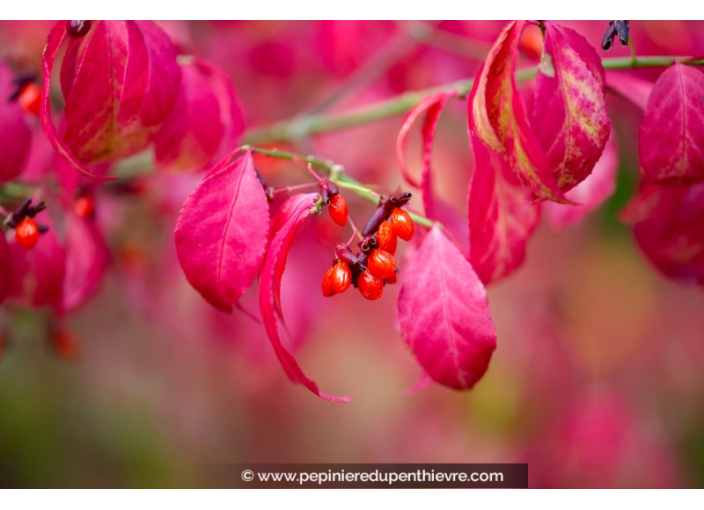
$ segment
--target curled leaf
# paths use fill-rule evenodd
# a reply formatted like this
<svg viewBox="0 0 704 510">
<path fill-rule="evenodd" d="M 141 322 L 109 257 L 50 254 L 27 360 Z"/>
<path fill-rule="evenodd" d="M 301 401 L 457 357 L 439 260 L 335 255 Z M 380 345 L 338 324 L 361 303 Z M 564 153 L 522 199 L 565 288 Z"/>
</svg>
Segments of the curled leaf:
<svg viewBox="0 0 704 510">
<path fill-rule="evenodd" d="M 281 283 L 288 253 L 299 226 L 307 218 L 319 195 L 316 193 L 296 195 L 290 198 L 277 212 L 272 221 L 272 236 L 259 279 L 259 294 L 260 308 L 265 328 L 277 356 L 286 374 L 292 382 L 302 384 L 313 393 L 324 399 L 336 402 L 345 402 L 351 400 L 346 397 L 338 397 L 321 393 L 316 382 L 306 376 L 291 353 L 282 345 L 279 333 L 277 319 L 277 311 L 280 312 L 280 291 Z"/>
<path fill-rule="evenodd" d="M 487 285 L 509 275 L 521 265 L 525 259 L 526 245 L 538 222 L 540 215 L 540 204 L 531 203 L 529 191 L 520 183 L 503 155 L 488 148 L 475 137 L 471 137 L 474 160 L 474 171 L 469 186 L 468 212 L 469 230 L 469 257 L 473 267 L 483 283 Z"/>
<path fill-rule="evenodd" d="M 211 304 L 222 311 L 229 312 L 256 277 L 262 262 L 268 239 L 269 225 L 268 203 L 263 189 L 257 178 L 251 152 L 247 152 L 232 163 L 229 156 L 209 172 L 185 202 L 177 220 L 175 238 L 178 260 L 190 284 Z"/>
<path fill-rule="evenodd" d="M 638 142 L 641 174 L 643 178 L 655 183 L 664 184 L 689 184 L 704 181 L 704 74 L 696 68 L 676 63 L 658 78 L 651 92 L 640 128 Z"/>
<path fill-rule="evenodd" d="M 139 152 L 149 144 L 152 135 L 173 108 L 179 91 L 180 73 L 173 44 L 165 33 L 152 21 L 94 21 L 89 32 L 81 38 L 70 38 L 61 71 L 61 84 L 66 102 L 64 129 L 61 137 L 53 123 L 51 107 L 51 81 L 53 68 L 66 35 L 66 23 L 60 20 L 50 31 L 43 57 L 42 125 L 54 147 L 74 168 L 92 177 L 96 177 L 86 164 L 96 162 L 113 161 Z"/>
<path fill-rule="evenodd" d="M 573 30 L 545 21 L 545 34 L 544 61 L 548 55 L 551 66 L 550 73 L 546 73 L 543 67 L 539 67 L 536 82 L 536 91 L 533 116 L 531 125 L 540 145 L 545 152 L 549 167 L 557 180 L 558 188 L 564 192 L 574 187 L 589 175 L 600 157 L 609 137 L 610 121 L 606 110 L 604 72 L 600 59 L 596 52 L 582 36 Z"/>
<path fill-rule="evenodd" d="M 457 390 L 470 389 L 484 375 L 496 345 L 496 331 L 489 313 L 485 289 L 470 264 L 457 247 L 435 225 L 426 237 L 406 270 L 414 276 L 405 280 L 400 291 L 398 304 L 399 322 L 403 338 L 421 366 L 434 381 Z"/>
<path fill-rule="evenodd" d="M 166 170 L 199 170 L 207 167 L 214 158 L 221 156 L 225 148 L 230 148 L 237 145 L 243 129 L 242 115 L 229 77 L 214 65 L 201 60 L 196 60 L 181 65 L 182 72 L 181 89 L 177 102 L 155 136 L 155 155 L 158 168 Z"/>
<path fill-rule="evenodd" d="M 521 182 L 530 189 L 537 198 L 564 202 L 563 193 L 559 188 L 544 153 L 529 124 L 524 105 L 516 84 L 515 75 L 518 47 L 523 30 L 529 21 L 512 21 L 502 32 L 489 53 L 475 81 L 469 98 L 468 109 L 469 131 L 491 149 L 504 153 L 511 171 L 515 172 Z"/>
</svg>

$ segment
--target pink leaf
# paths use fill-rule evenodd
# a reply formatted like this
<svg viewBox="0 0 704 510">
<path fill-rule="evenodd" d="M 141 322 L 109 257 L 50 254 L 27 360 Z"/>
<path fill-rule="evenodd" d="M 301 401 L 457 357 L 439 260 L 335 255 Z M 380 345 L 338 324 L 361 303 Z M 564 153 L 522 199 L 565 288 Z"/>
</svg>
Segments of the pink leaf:
<svg viewBox="0 0 704 510">
<path fill-rule="evenodd" d="M 169 170 L 199 170 L 205 168 L 217 156 L 222 156 L 225 148 L 229 149 L 237 145 L 243 129 L 242 116 L 229 77 L 215 66 L 202 61 L 197 60 L 191 63 L 182 65 L 181 93 L 170 115 L 163 123 L 155 138 L 156 160 L 159 168 Z"/>
<path fill-rule="evenodd" d="M 178 259 L 186 277 L 193 287 L 209 302 L 218 309 L 229 312 L 256 277 L 262 262 L 268 238 L 269 226 L 268 203 L 262 187 L 257 178 L 250 151 L 232 163 L 227 163 L 230 156 L 208 173 L 198 187 L 193 191 L 184 204 L 176 224 L 175 237 Z"/>
<path fill-rule="evenodd" d="M 469 229 L 469 245 L 470 261 L 483 283 L 487 285 L 509 275 L 524 262 L 527 242 L 536 227 L 540 213 L 540 204 L 533 204 L 530 199 L 530 193 L 516 178 L 503 155 L 486 147 L 476 137 L 472 137 L 472 146 L 474 158 L 474 171 L 469 187 L 468 213 Z"/>
<path fill-rule="evenodd" d="M 15 178 L 22 172 L 31 144 L 31 133 L 25 121 L 24 113 L 18 101 L 9 101 L 8 98 L 14 93 L 13 74 L 5 62 L 0 62 L 0 181 L 7 181 Z"/>
<path fill-rule="evenodd" d="M 634 235 L 640 247 L 653 264 L 666 276 L 686 282 L 693 282 L 704 286 L 704 184 L 685 186 L 660 186 L 644 182 L 636 195 L 621 214 L 622 219 L 633 226 Z"/>
<path fill-rule="evenodd" d="M 599 160 L 596 164 L 591 174 L 583 181 L 566 193 L 566 197 L 578 205 L 566 205 L 555 203 L 546 203 L 544 210 L 547 219 L 554 227 L 565 227 L 577 223 L 607 200 L 614 192 L 616 185 L 617 170 L 619 165 L 618 148 L 614 135 L 612 134 Z"/>
<path fill-rule="evenodd" d="M 150 21 L 95 21 L 89 33 L 82 38 L 70 38 L 66 55 L 62 65 L 61 81 L 65 99 L 65 133 L 60 137 L 52 120 L 51 103 L 51 80 L 53 68 L 66 35 L 66 22 L 60 21 L 51 29 L 43 57 L 43 100 L 42 125 L 54 147 L 74 168 L 90 176 L 95 177 L 85 164 L 92 162 L 111 161 L 134 154 L 147 147 L 151 136 L 173 108 L 179 91 L 180 73 L 173 44 L 163 31 Z"/>
<path fill-rule="evenodd" d="M 567 191 L 575 186 L 589 175 L 601 155 L 609 136 L 610 122 L 606 109 L 603 67 L 597 53 L 581 35 L 571 29 L 545 22 L 545 47 L 536 80 L 536 90 L 533 119 L 531 125 L 541 146 L 547 155 L 548 163 L 561 191 Z"/>
<path fill-rule="evenodd" d="M 470 132 L 490 148 L 505 154 L 509 167 L 537 198 L 564 202 L 563 193 L 559 188 L 543 151 L 530 127 L 521 96 L 517 88 L 515 77 L 517 55 L 521 34 L 528 22 L 524 21 L 512 21 L 503 31 L 492 48 L 475 81 L 468 102 L 469 109 L 468 116 Z"/>
<path fill-rule="evenodd" d="M 684 184 L 704 181 L 704 74 L 695 68 L 676 63 L 665 71 L 656 82 L 650 95 L 639 132 L 640 174 L 649 181 L 662 184 Z"/>
<path fill-rule="evenodd" d="M 455 91 L 430 95 L 409 111 L 398 134 L 396 144 L 396 151 L 397 159 L 401 173 L 408 184 L 417 188 L 422 188 L 423 179 L 429 180 L 432 144 L 435 129 L 441 112 L 449 98 L 455 96 Z M 423 167 L 420 182 L 409 171 L 405 155 L 408 136 L 413 126 L 423 114 L 426 114 L 422 130 L 423 138 Z"/>
<path fill-rule="evenodd" d="M 65 248 L 66 264 L 61 303 L 59 309 L 63 313 L 69 312 L 77 308 L 93 295 L 98 288 L 109 265 L 110 259 L 110 254 L 97 227 L 93 221 L 84 219 L 70 211 L 66 213 L 66 227 L 67 235 Z"/>
<path fill-rule="evenodd" d="M 455 245 L 436 226 L 430 230 L 408 268 L 408 273 L 414 277 L 405 279 L 399 295 L 398 305 L 400 326 L 404 340 L 420 364 L 432 379 L 444 385 L 458 390 L 471 388 L 484 374 L 496 345 L 496 331 L 489 313 L 485 289 L 470 264 Z"/>
<path fill-rule="evenodd" d="M 266 331 L 276 354 L 286 374 L 292 382 L 302 384 L 313 393 L 324 399 L 336 402 L 345 402 L 351 400 L 347 397 L 337 397 L 321 393 L 317 384 L 306 376 L 291 353 L 282 345 L 278 330 L 277 317 L 277 310 L 280 310 L 280 287 L 288 253 L 298 228 L 303 221 L 307 218 L 319 195 L 316 193 L 296 195 L 290 198 L 277 212 L 272 222 L 272 237 L 260 275 L 259 284 L 259 292 L 260 308 Z"/>
</svg>

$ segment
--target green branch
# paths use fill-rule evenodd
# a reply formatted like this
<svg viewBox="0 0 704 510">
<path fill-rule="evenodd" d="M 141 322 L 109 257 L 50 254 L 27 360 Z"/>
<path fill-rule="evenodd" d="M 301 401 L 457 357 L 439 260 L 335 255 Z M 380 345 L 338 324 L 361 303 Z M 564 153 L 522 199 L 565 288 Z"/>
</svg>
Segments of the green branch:
<svg viewBox="0 0 704 510">
<path fill-rule="evenodd" d="M 291 152 L 274 149 L 264 149 L 245 145 L 241 150 L 250 150 L 255 153 L 265 155 L 270 157 L 308 164 L 317 169 L 324 171 L 332 182 L 334 182 L 341 188 L 348 189 L 354 192 L 358 195 L 376 204 L 379 204 L 379 194 L 364 185 L 355 179 L 346 174 L 342 165 L 327 160 L 323 160 L 312 156 L 305 156 Z M 413 212 L 408 211 L 414 222 L 420 225 L 430 228 L 435 224 L 439 224 L 428 218 Z"/>
<path fill-rule="evenodd" d="M 475 80 L 467 79 L 418 91 L 408 92 L 395 97 L 366 106 L 340 113 L 308 115 L 276 123 L 270 126 L 248 130 L 244 136 L 244 141 L 249 144 L 288 140 L 300 140 L 315 134 L 343 129 L 359 125 L 370 123 L 403 114 L 431 95 L 443 92 L 454 91 L 461 97 L 468 95 Z M 602 63 L 605 70 L 625 70 L 629 69 L 667 67 L 676 62 L 680 62 L 690 65 L 704 65 L 704 60 L 698 58 L 681 56 L 647 56 L 635 58 L 629 57 L 603 59 Z M 527 80 L 535 76 L 538 67 L 521 69 L 515 74 L 518 82 Z"/>
</svg>

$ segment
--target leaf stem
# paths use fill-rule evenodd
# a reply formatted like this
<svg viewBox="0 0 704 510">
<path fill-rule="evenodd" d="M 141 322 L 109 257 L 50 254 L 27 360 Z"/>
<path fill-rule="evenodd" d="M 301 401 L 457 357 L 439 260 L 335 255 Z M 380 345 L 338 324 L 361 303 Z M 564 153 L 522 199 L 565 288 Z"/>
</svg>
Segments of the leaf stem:
<svg viewBox="0 0 704 510">
<path fill-rule="evenodd" d="M 402 114 L 415 106 L 428 96 L 442 92 L 453 91 L 460 97 L 468 96 L 474 82 L 471 78 L 417 91 L 407 92 L 392 98 L 348 111 L 336 113 L 307 115 L 276 123 L 270 126 L 248 130 L 244 136 L 244 142 L 254 144 L 272 141 L 292 140 L 304 138 L 315 134 L 338 130 L 375 122 Z M 704 59 L 694 59 L 690 56 L 653 56 L 635 57 L 603 58 L 602 63 L 605 70 L 622 70 L 646 68 L 668 67 L 677 62 L 689 65 L 704 65 Z M 531 67 L 518 70 L 515 77 L 519 82 L 527 80 L 535 76 L 538 67 Z"/>
<path fill-rule="evenodd" d="M 379 203 L 380 195 L 375 191 L 365 186 L 357 180 L 346 174 L 342 165 L 327 160 L 323 160 L 312 156 L 306 156 L 287 151 L 275 149 L 266 149 L 248 146 L 243 146 L 241 150 L 250 150 L 255 153 L 264 155 L 275 158 L 297 162 L 317 168 L 326 172 L 331 180 L 336 183 L 338 187 L 348 189 L 376 204 Z M 430 228 L 436 224 L 442 226 L 441 224 L 419 214 L 408 211 L 411 217 L 415 223 Z"/>
</svg>

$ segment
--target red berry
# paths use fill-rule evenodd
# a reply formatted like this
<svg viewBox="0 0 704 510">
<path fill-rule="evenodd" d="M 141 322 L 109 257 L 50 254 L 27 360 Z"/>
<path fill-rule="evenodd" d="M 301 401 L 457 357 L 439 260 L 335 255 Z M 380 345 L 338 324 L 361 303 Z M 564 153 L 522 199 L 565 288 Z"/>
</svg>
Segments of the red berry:
<svg viewBox="0 0 704 510">
<path fill-rule="evenodd" d="M 373 249 L 367 260 L 367 271 L 380 280 L 384 280 L 395 275 L 396 266 L 394 257 L 389 253 L 380 249 Z"/>
<path fill-rule="evenodd" d="M 24 218 L 17 227 L 15 233 L 15 237 L 18 244 L 23 248 L 28 250 L 33 248 L 37 244 L 39 237 L 39 230 L 35 221 L 30 218 Z"/>
<path fill-rule="evenodd" d="M 397 274 L 395 273 L 392 277 L 385 279 L 385 283 L 390 284 L 396 284 L 397 282 Z"/>
<path fill-rule="evenodd" d="M 351 283 L 351 271 L 347 263 L 339 262 L 333 266 L 331 278 L 332 287 L 335 293 L 341 293 L 347 290 Z"/>
<path fill-rule="evenodd" d="M 333 268 L 328 269 L 325 274 L 322 281 L 322 292 L 325 297 L 331 297 L 336 293 L 334 289 L 333 282 L 333 274 L 336 268 L 332 267 Z"/>
<path fill-rule="evenodd" d="M 91 219 L 94 217 L 95 207 L 94 201 L 92 197 L 88 195 L 79 195 L 74 201 L 74 209 L 78 215 L 85 219 Z"/>
<path fill-rule="evenodd" d="M 358 276 L 357 285 L 362 295 L 368 300 L 375 300 L 382 297 L 383 289 L 383 281 L 377 278 L 368 272 L 363 272 Z"/>
<path fill-rule="evenodd" d="M 389 222 L 385 221 L 380 224 L 377 234 L 378 244 L 379 249 L 387 252 L 394 256 L 397 246 L 397 237 Z"/>
<path fill-rule="evenodd" d="M 91 28 L 91 20 L 68 20 L 66 26 L 67 32 L 71 37 L 78 38 L 85 36 Z"/>
<path fill-rule="evenodd" d="M 396 235 L 405 241 L 409 241 L 413 237 L 414 231 L 414 224 L 409 214 L 404 210 L 399 208 L 395 208 L 392 213 L 389 221 Z"/>
<path fill-rule="evenodd" d="M 343 196 L 338 194 L 339 195 L 333 195 L 330 200 L 329 212 L 331 217 L 336 224 L 343 226 L 346 224 L 348 213 L 348 206 Z"/>
<path fill-rule="evenodd" d="M 22 89 L 18 98 L 21 107 L 27 112 L 37 116 L 39 115 L 41 104 L 41 88 L 35 83 L 29 81 Z"/>
</svg>

